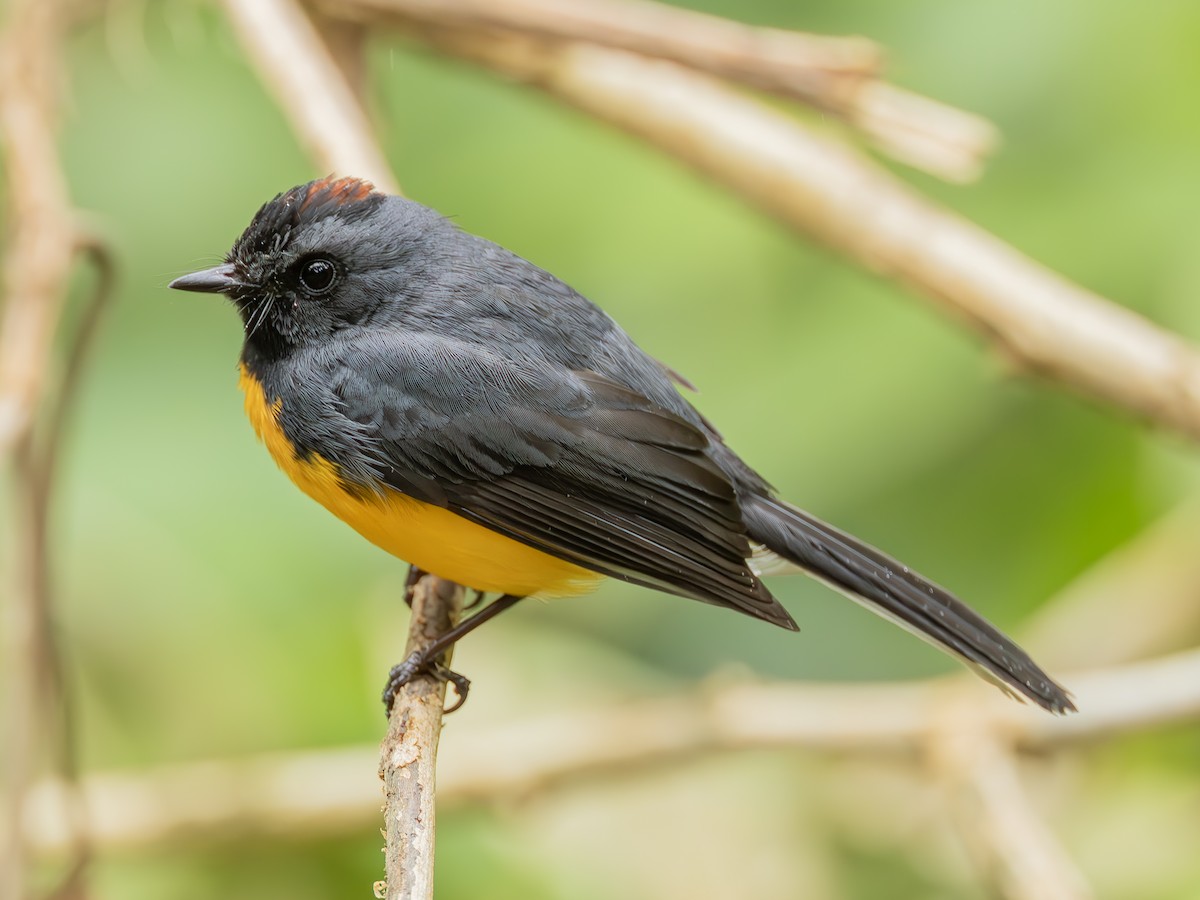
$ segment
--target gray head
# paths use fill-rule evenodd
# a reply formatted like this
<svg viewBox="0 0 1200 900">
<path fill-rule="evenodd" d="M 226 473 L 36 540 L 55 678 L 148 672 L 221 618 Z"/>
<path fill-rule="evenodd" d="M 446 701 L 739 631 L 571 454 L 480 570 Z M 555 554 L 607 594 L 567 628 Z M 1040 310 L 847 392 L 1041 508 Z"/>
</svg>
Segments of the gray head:
<svg viewBox="0 0 1200 900">
<path fill-rule="evenodd" d="M 169 286 L 176 289 L 228 295 L 240 312 L 245 326 L 247 348 L 263 357 L 278 358 L 346 327 L 367 322 L 383 304 L 398 302 L 426 277 L 438 258 L 438 237 L 457 233 L 453 225 L 433 210 L 403 198 L 378 193 L 363 179 L 327 177 L 286 191 L 264 205 L 230 250 L 223 265 L 177 278 Z"/>
</svg>

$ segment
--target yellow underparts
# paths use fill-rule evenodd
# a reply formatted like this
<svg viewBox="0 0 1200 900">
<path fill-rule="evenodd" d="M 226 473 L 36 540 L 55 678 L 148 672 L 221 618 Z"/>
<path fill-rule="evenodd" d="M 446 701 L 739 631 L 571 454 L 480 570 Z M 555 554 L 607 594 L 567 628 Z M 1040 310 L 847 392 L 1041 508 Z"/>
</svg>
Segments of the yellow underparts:
<svg viewBox="0 0 1200 900">
<path fill-rule="evenodd" d="M 581 594 L 593 588 L 601 576 L 506 537 L 448 511 L 384 487 L 381 492 L 365 492 L 357 496 L 344 490 L 336 465 L 315 453 L 301 459 L 279 425 L 280 399 L 269 405 L 260 383 L 241 366 L 239 384 L 245 395 L 245 410 L 255 430 L 280 468 L 307 494 L 376 545 L 402 559 L 436 575 L 482 591 L 527 596 L 561 596 Z"/>
</svg>

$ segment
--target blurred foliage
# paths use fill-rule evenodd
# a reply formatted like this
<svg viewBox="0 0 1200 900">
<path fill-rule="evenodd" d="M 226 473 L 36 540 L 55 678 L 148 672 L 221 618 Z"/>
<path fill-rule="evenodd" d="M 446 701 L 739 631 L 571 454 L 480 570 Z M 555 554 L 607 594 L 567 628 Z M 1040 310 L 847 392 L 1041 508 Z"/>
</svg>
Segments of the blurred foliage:
<svg viewBox="0 0 1200 900">
<path fill-rule="evenodd" d="M 605 307 L 648 349 L 699 385 L 698 405 L 785 496 L 904 558 L 1012 630 L 1052 593 L 1192 490 L 1192 447 L 1049 386 L 1015 377 L 972 335 L 899 290 L 806 243 L 650 150 L 534 93 L 384 35 L 371 46 L 371 73 L 386 149 L 407 193 L 558 274 Z M 213 7 L 175 0 L 161 4 L 121 3 L 73 39 L 65 152 L 72 194 L 120 248 L 123 288 L 91 368 L 68 450 L 58 512 L 61 614 L 88 770 L 380 738 L 379 682 L 401 648 L 407 614 L 399 600 L 405 568 L 303 498 L 274 468 L 244 420 L 234 377 L 241 332 L 233 310 L 218 299 L 167 292 L 168 279 L 219 259 L 264 200 L 316 175 Z M 905 170 L 901 176 L 1065 275 L 1194 338 L 1200 331 L 1196 85 L 1200 82 L 1200 4 L 1086 0 L 1034 2 L 705 0 L 696 7 L 758 23 L 874 38 L 887 49 L 894 81 L 993 119 L 1005 141 L 979 185 L 953 188 Z M 441 821 L 439 897 L 970 897 L 960 848 L 913 851 L 921 836 L 869 836 L 839 824 L 811 759 L 751 755 L 694 763 L 499 809 L 449 812 Z M 698 604 L 609 583 L 592 597 L 520 610 L 468 639 L 457 659 L 477 684 L 461 717 L 504 717 L 601 696 L 624 697 L 735 665 L 775 676 L 821 679 L 895 678 L 949 671 L 953 663 L 807 579 L 772 582 L 804 629 L 798 636 Z M 1194 733 L 1116 744 L 1064 768 L 1082 807 L 1062 806 L 1055 822 L 1106 897 L 1191 898 L 1200 890 Z M 382 865 L 373 828 L 356 837 L 315 845 L 259 839 L 100 861 L 99 897 L 365 896 Z"/>
</svg>

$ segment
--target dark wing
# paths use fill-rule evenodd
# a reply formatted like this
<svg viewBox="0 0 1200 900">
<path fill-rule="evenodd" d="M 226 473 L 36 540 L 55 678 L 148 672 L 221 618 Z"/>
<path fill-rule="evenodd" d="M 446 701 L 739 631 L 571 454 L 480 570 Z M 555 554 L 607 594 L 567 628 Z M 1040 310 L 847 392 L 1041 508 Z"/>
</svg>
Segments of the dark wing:
<svg viewBox="0 0 1200 900">
<path fill-rule="evenodd" d="M 624 386 L 592 371 L 571 371 L 542 360 L 516 361 L 477 345 L 425 334 L 375 334 L 359 338 L 338 369 L 333 386 L 344 413 L 369 438 L 379 479 L 387 485 L 557 557 L 604 574 L 738 610 L 792 629 L 796 625 L 746 565 L 751 549 L 731 482 L 707 452 L 709 439 L 698 427 Z"/>
</svg>

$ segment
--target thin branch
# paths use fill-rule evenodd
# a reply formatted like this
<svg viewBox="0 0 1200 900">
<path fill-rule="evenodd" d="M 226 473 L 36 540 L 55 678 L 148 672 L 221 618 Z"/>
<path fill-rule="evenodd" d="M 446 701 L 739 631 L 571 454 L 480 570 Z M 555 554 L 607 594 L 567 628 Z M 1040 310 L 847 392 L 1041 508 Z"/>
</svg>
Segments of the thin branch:
<svg viewBox="0 0 1200 900">
<path fill-rule="evenodd" d="M 435 769 L 446 688 L 445 682 L 424 675 L 403 686 L 398 693 L 381 750 L 379 768 L 385 788 L 385 832 L 386 838 L 385 883 L 376 886 L 376 895 L 391 900 L 432 900 L 435 826 Z M 464 600 L 462 587 L 426 574 L 413 589 L 412 615 L 406 655 L 424 650 L 456 624 Z"/>
<path fill-rule="evenodd" d="M 1193 345 L 1136 314 L 1066 280 L 965 219 L 923 198 L 855 150 L 711 79 L 668 63 L 584 45 L 557 45 L 442 30 L 428 34 L 439 47 L 538 86 L 586 112 L 647 140 L 809 237 L 834 248 L 855 263 L 905 284 L 950 312 L 1023 367 L 1195 438 L 1200 436 L 1200 356 Z"/>
<path fill-rule="evenodd" d="M 4 609 L 4 678 L 7 700 L 4 727 L 4 814 L 0 852 L 0 897 L 22 897 L 26 889 L 26 842 L 20 826 L 40 739 L 46 737 L 41 726 L 46 686 L 42 677 L 51 642 L 43 626 L 48 617 L 48 557 L 45 496 L 40 489 L 35 428 L 37 412 L 48 384 L 52 345 L 62 309 L 74 250 L 74 229 L 56 144 L 59 48 L 64 26 L 59 4 L 45 0 L 25 0 L 14 5 L 0 48 L 0 142 L 5 164 L 8 226 L 12 236 L 4 261 L 4 304 L 0 330 L 0 456 L 7 457 L 6 474 L 13 479 L 4 548 L 8 578 Z"/>
<path fill-rule="evenodd" d="M 76 229 L 73 251 L 88 258 L 96 272 L 96 282 L 81 312 L 80 319 L 65 355 L 65 366 L 54 400 L 46 414 L 44 426 L 40 429 L 37 465 L 35 477 L 39 506 L 47 507 L 52 490 L 52 483 L 67 424 L 76 403 L 81 382 L 101 322 L 111 304 L 116 285 L 117 264 L 111 247 L 102 237 Z"/>
<path fill-rule="evenodd" d="M 499 29 L 538 37 L 587 42 L 671 60 L 700 70 L 794 96 L 830 111 L 844 101 L 836 95 L 851 91 L 863 79 L 877 75 L 883 55 L 876 43 L 861 37 L 832 37 L 772 28 L 750 26 L 732 20 L 646 0 L 590 0 L 586 2 L 562 2 L 558 0 L 350 0 L 346 3 L 328 3 L 330 15 L 356 16 L 374 23 L 419 22 L 431 25 L 471 29 Z M 822 83 L 843 81 L 839 86 Z"/>
<path fill-rule="evenodd" d="M 462 804 L 530 794 L 596 774 L 621 773 L 702 754 L 768 749 L 921 758 L 934 741 L 957 735 L 1000 738 L 1021 752 L 1037 752 L 1200 718 L 1200 649 L 1161 660 L 1073 675 L 1082 714 L 1059 719 L 999 697 L 981 702 L 980 687 L 974 680 L 940 679 L 902 684 L 823 685 L 788 683 L 727 684 L 696 692 L 602 707 L 551 713 L 509 723 L 463 726 L 441 750 L 438 797 L 441 804 Z M 360 777 L 375 748 L 354 748 L 168 767 L 136 775 L 95 774 L 84 781 L 96 844 L 115 849 L 252 832 L 285 833 L 342 830 L 371 820 L 379 797 Z M 47 811 L 57 803 L 57 785 L 47 781 L 34 794 L 26 827 L 38 849 L 50 851 L 62 845 L 61 825 Z M 398 769 L 409 772 L 417 762 L 410 752 L 400 752 Z M 406 788 L 424 793 L 427 784 L 415 778 Z M 431 696 L 427 710 L 440 710 Z"/>
<path fill-rule="evenodd" d="M 380 756 L 378 745 L 261 755 L 232 760 L 211 760 L 125 772 L 89 773 L 83 782 L 91 839 L 101 852 L 128 851 L 149 846 L 192 845 L 205 841 L 237 840 L 254 835 L 272 835 L 285 838 L 344 833 L 378 822 L 380 799 L 379 781 L 374 772 Z M 59 812 L 65 802 L 64 785 L 57 779 L 40 781 L 29 794 L 24 825 L 32 848 L 42 855 L 58 855 L 71 846 L 72 837 Z"/>
<path fill-rule="evenodd" d="M 323 8 L 330 14 L 383 24 L 461 29 L 592 44 L 674 62 L 687 67 L 802 102 L 841 119 L 861 131 L 882 150 L 901 161 L 952 181 L 974 180 L 996 140 L 995 128 L 981 118 L 877 80 L 882 54 L 877 44 L 860 37 L 829 37 L 749 25 L 647 0 L 593 0 L 585 3 L 554 0 L 323 0 Z"/>
<path fill-rule="evenodd" d="M 345 75 L 304 10 L 292 0 L 225 0 L 224 7 L 246 52 L 288 116 L 293 127 L 323 170 L 370 179 L 381 190 L 398 194 L 399 187 L 379 146 L 367 116 Z"/>
<path fill-rule="evenodd" d="M 62 25 L 58 3 L 47 0 L 23 0 L 14 4 L 0 54 L 0 140 L 7 176 L 8 217 L 13 232 L 5 255 L 3 316 L 0 320 L 0 455 L 9 451 L 29 429 L 48 373 L 48 361 L 70 267 L 73 228 L 68 197 L 57 150 L 57 51 Z"/>
<path fill-rule="evenodd" d="M 882 81 L 875 80 L 864 83 L 855 96 L 853 105 L 846 113 L 847 120 L 866 135 L 878 149 L 896 160 L 950 182 L 965 183 L 976 181 L 982 174 L 986 160 L 999 142 L 998 130 L 988 120 Z"/>
<path fill-rule="evenodd" d="M 1038 716 L 1018 715 L 1020 708 L 1003 713 L 996 719 L 996 728 L 1007 729 L 1022 748 L 1038 749 L 1080 741 L 1095 741 L 1175 723 L 1196 722 L 1200 717 L 1200 648 L 1147 661 L 1099 669 L 1084 676 L 1069 676 L 1084 715 L 1040 721 Z"/>
<path fill-rule="evenodd" d="M 36 637 L 42 717 L 46 720 L 43 733 L 54 736 L 57 769 L 63 780 L 62 817 L 70 832 L 69 864 L 61 884 L 52 897 L 78 897 L 92 855 L 86 805 L 80 782 L 75 712 L 54 620 L 55 600 L 50 522 L 58 463 L 69 419 L 76 403 L 81 382 L 100 323 L 111 302 L 116 282 L 116 261 L 111 249 L 99 236 L 80 233 L 76 238 L 75 251 L 86 255 L 96 270 L 96 282 L 85 303 L 65 354 L 65 367 L 54 396 L 42 404 L 48 408 L 31 436 L 32 450 L 22 470 L 25 477 L 19 479 L 28 497 L 30 549 L 37 610 Z"/>
<path fill-rule="evenodd" d="M 9 581 L 4 612 L 4 675 L 8 694 L 4 727 L 4 802 L 3 844 L 0 848 L 0 897 L 23 897 L 26 878 L 26 838 L 21 827 L 28 790 L 33 777 L 41 720 L 39 702 L 42 696 L 38 678 L 43 668 L 39 638 L 41 583 L 40 511 L 31 502 L 31 491 L 17 487 L 11 499 L 9 553 Z M 30 476 L 33 456 L 31 435 L 25 433 L 12 450 L 11 472 L 18 486 Z"/>
<path fill-rule="evenodd" d="M 1200 603 L 1196 603 L 1200 574 L 1200 555 L 1195 552 L 1196 537 L 1200 532 L 1200 500 L 1193 499 L 1180 505 L 1092 566 L 1043 606 L 1023 625 L 1023 645 L 1040 657 L 1052 658 L 1063 669 L 1094 668 L 1146 658 L 1194 644 L 1200 631 Z"/>
<path fill-rule="evenodd" d="M 898 684 L 822 686 L 790 683 L 719 684 L 703 691 L 597 709 L 572 710 L 504 724 L 464 729 L 443 749 L 438 797 L 442 803 L 467 803 L 528 794 L 596 773 L 622 772 L 692 755 L 760 748 L 799 748 L 842 754 L 898 754 L 917 760 L 934 739 L 993 735 L 1023 751 L 1043 752 L 1073 741 L 1097 740 L 1200 717 L 1200 650 L 1172 657 L 1081 673 L 1071 678 L 1084 713 L 1056 720 L 1001 699 L 980 701 L 982 688 L 973 681 L 943 680 Z M 110 850 L 252 833 L 303 834 L 346 831 L 369 821 L 377 804 L 377 790 L 362 775 L 378 752 L 373 748 L 353 748 L 167 767 L 135 775 L 95 774 L 86 778 L 85 791 L 94 841 Z M 1129 542 L 1046 605 L 1089 611 L 1084 593 L 1098 592 L 1101 611 L 1108 605 L 1106 577 L 1123 586 L 1191 533 L 1189 506 L 1155 526 L 1150 537 Z M 59 851 L 67 839 L 58 811 L 62 804 L 58 783 L 45 782 L 30 796 L 28 830 L 39 851 Z M 1189 585 L 1159 578 L 1156 587 L 1177 586 L 1166 599 L 1143 595 L 1142 603 L 1161 604 L 1190 598 Z M 475 750 L 481 745 L 490 749 L 482 758 Z"/>
<path fill-rule="evenodd" d="M 21 505 L 23 545 L 21 556 L 27 577 L 33 620 L 27 642 L 33 704 L 27 739 L 42 737 L 52 742 L 54 752 L 50 754 L 63 781 L 61 816 L 71 834 L 68 865 L 62 882 L 52 896 L 77 896 L 92 855 L 86 809 L 79 781 L 75 721 L 62 653 L 56 634 L 51 532 L 50 524 L 58 460 L 67 425 L 98 325 L 112 297 L 115 280 L 115 263 L 109 247 L 93 236 L 78 236 L 74 243 L 75 251 L 87 254 L 97 268 L 97 282 L 86 302 L 65 355 L 65 370 L 53 396 L 42 399 L 43 413 L 35 418 L 32 430 L 19 442 L 15 468 L 16 494 Z"/>
<path fill-rule="evenodd" d="M 1012 900 L 1086 900 L 1094 896 L 1083 875 L 1054 834 L 1039 815 L 1023 785 L 1011 749 L 1002 746 L 995 738 L 976 731 L 931 741 L 935 765 L 949 781 L 960 831 L 983 873 L 995 884 L 999 895 Z"/>
<path fill-rule="evenodd" d="M 565 712 L 497 728 L 446 746 L 443 760 L 446 789 L 458 795 L 491 796 L 503 792 L 523 793 L 582 771 L 624 767 L 643 761 L 703 752 L 757 748 L 800 748 L 834 753 L 909 754 L 924 746 L 932 730 L 945 728 L 959 710 L 971 710 L 962 727 L 1004 735 L 1022 750 L 1041 750 L 1200 718 L 1200 649 L 1162 659 L 1070 676 L 1083 714 L 1058 719 L 995 694 L 984 695 L 976 681 L 961 677 L 894 684 L 824 685 L 785 682 L 732 684 L 697 693 L 624 704 L 619 707 Z M 481 745 L 495 749 L 485 760 L 472 759 L 470 766 L 459 754 Z"/>
</svg>

